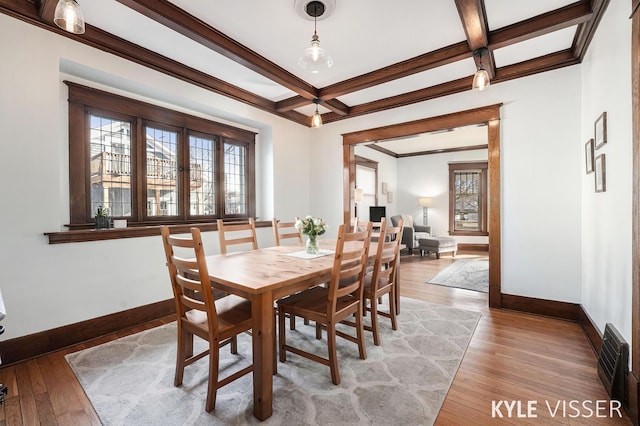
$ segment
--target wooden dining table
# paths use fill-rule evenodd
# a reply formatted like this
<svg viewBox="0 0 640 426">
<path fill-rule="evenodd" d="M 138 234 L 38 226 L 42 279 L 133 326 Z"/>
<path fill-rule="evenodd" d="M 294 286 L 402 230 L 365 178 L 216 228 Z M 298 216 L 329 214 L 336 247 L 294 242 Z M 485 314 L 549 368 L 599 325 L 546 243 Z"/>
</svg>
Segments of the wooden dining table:
<svg viewBox="0 0 640 426">
<path fill-rule="evenodd" d="M 330 280 L 334 257 L 335 240 L 320 240 L 320 247 L 324 250 L 330 250 L 331 254 L 309 259 L 291 256 L 296 252 L 301 253 L 305 250 L 303 246 L 277 246 L 222 255 L 211 255 L 206 257 L 207 264 L 212 286 L 224 291 L 251 300 L 252 307 L 253 328 L 252 332 L 254 407 L 254 416 L 260 420 L 266 420 L 272 413 L 275 332 L 274 325 L 274 301 Z M 369 259 L 375 259 L 377 243 L 372 242 L 369 251 Z M 344 250 L 349 250 L 348 244 Z"/>
</svg>

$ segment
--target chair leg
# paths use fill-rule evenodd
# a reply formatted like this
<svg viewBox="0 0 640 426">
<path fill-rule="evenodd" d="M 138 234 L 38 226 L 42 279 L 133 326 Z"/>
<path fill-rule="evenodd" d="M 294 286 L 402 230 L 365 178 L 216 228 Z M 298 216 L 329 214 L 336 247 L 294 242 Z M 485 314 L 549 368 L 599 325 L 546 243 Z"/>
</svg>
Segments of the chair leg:
<svg viewBox="0 0 640 426">
<path fill-rule="evenodd" d="M 320 323 L 316 322 L 316 339 L 318 340 L 322 339 L 322 326 Z"/>
<path fill-rule="evenodd" d="M 274 314 L 272 318 L 273 319 L 272 323 L 273 331 L 272 336 L 273 336 L 272 340 L 273 348 L 273 375 L 277 375 L 277 366 L 278 362 L 277 355 L 277 341 L 276 330 L 277 324 L 276 322 L 277 312 L 274 308 Z"/>
<path fill-rule="evenodd" d="M 392 330 L 397 330 L 397 323 L 396 314 L 397 308 L 396 310 L 395 283 L 391 288 L 391 290 L 389 294 L 389 299 L 390 315 L 392 326 Z"/>
<path fill-rule="evenodd" d="M 209 347 L 209 369 L 208 386 L 205 407 L 205 412 L 210 412 L 214 410 L 216 401 L 218 383 L 219 361 L 219 345 L 215 342 L 210 342 Z"/>
<path fill-rule="evenodd" d="M 333 384 L 338 385 L 340 384 L 340 377 L 338 369 L 337 356 L 336 337 L 336 333 L 335 324 L 328 324 L 327 331 L 328 353 L 329 365 Z M 358 321 L 362 321 L 360 314 Z"/>
<path fill-rule="evenodd" d="M 278 314 L 278 327 L 279 349 L 279 358 L 280 362 L 286 362 L 286 351 L 285 347 L 286 343 L 285 326 L 285 314 L 283 310 L 279 309 Z"/>
<path fill-rule="evenodd" d="M 189 346 L 188 344 L 189 340 L 193 343 L 193 335 L 182 330 L 183 329 L 178 325 L 177 338 L 176 365 L 174 379 L 174 386 L 178 386 L 182 385 L 183 380 L 183 376 L 185 365 L 185 361 L 188 357 L 187 353 L 188 353 Z M 191 351 L 193 346 L 191 342 Z"/>
<path fill-rule="evenodd" d="M 238 352 L 237 340 L 237 336 L 233 336 L 231 340 L 230 347 L 230 353 L 233 354 L 237 354 Z"/>
<path fill-rule="evenodd" d="M 356 325 L 358 345 L 360 359 L 366 359 L 367 355 L 366 356 L 366 351 L 364 335 L 363 319 L 361 309 L 361 304 L 359 307 L 356 318 Z M 335 331 L 335 325 L 334 327 L 334 333 Z M 372 315 L 373 318 L 373 312 Z M 335 340 L 335 335 L 334 338 Z"/>
<path fill-rule="evenodd" d="M 373 335 L 374 343 L 376 346 L 380 346 L 380 339 L 379 332 L 377 308 L 378 302 L 374 296 L 370 301 L 371 320 L 371 324 Z"/>
<path fill-rule="evenodd" d="M 290 324 L 290 330 L 295 330 L 296 328 L 295 319 L 295 315 L 291 314 L 289 314 Z"/>
</svg>

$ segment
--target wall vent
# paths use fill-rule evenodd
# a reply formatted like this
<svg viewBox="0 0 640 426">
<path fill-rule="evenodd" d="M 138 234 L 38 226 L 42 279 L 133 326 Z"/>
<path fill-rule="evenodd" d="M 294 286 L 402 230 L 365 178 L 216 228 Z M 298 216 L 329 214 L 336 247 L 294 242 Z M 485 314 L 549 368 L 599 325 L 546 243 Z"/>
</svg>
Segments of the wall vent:
<svg viewBox="0 0 640 426">
<path fill-rule="evenodd" d="M 603 337 L 602 346 L 598 361 L 598 374 L 606 389 L 611 399 L 617 400 L 628 406 L 626 379 L 628 371 L 628 344 L 612 324 L 607 323 Z"/>
</svg>

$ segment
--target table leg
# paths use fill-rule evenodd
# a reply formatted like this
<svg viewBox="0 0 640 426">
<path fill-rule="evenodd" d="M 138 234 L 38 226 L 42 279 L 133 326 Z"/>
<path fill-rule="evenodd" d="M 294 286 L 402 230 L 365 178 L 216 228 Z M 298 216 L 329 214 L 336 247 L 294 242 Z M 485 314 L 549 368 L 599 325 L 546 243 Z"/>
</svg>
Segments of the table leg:
<svg viewBox="0 0 640 426">
<path fill-rule="evenodd" d="M 254 416 L 260 420 L 263 421 L 272 415 L 273 379 L 273 333 L 275 333 L 273 326 L 273 299 L 271 291 L 257 295 L 252 301 L 253 332 L 252 330 L 253 358 Z"/>
</svg>

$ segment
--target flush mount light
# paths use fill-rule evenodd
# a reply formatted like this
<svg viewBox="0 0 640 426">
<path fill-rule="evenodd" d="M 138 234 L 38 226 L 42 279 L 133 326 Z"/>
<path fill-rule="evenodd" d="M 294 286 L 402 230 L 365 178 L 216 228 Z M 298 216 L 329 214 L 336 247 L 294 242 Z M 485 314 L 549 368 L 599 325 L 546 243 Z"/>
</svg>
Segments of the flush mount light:
<svg viewBox="0 0 640 426">
<path fill-rule="evenodd" d="M 314 115 L 312 117 L 311 123 L 311 127 L 316 128 L 321 127 L 323 123 L 321 115 L 318 110 L 318 104 L 320 103 L 320 99 L 317 98 L 312 101 L 315 103 L 316 107 Z"/>
<path fill-rule="evenodd" d="M 484 68 L 482 64 L 482 59 L 483 55 L 487 57 L 489 53 L 487 48 L 479 48 L 481 49 L 476 49 L 473 53 L 474 58 L 477 57 L 479 58 L 479 63 L 477 68 L 477 72 L 475 73 L 472 86 L 472 90 L 481 91 L 490 86 L 490 80 L 488 72 Z"/>
<path fill-rule="evenodd" d="M 74 0 L 59 0 L 54 11 L 54 23 L 59 27 L 68 32 L 78 34 L 83 34 L 85 31 L 85 24 L 82 11 L 78 3 Z"/>
<path fill-rule="evenodd" d="M 324 69 L 329 68 L 333 65 L 333 60 L 320 45 L 320 41 L 317 32 L 317 19 L 325 14 L 327 7 L 323 1 L 309 1 L 304 3 L 305 13 L 314 20 L 314 32 L 311 40 L 311 44 L 298 59 L 298 65 L 303 69 L 313 73 L 317 73 Z M 299 9 L 299 1 L 295 7 Z M 335 1 L 333 5 L 335 8 Z"/>
</svg>

